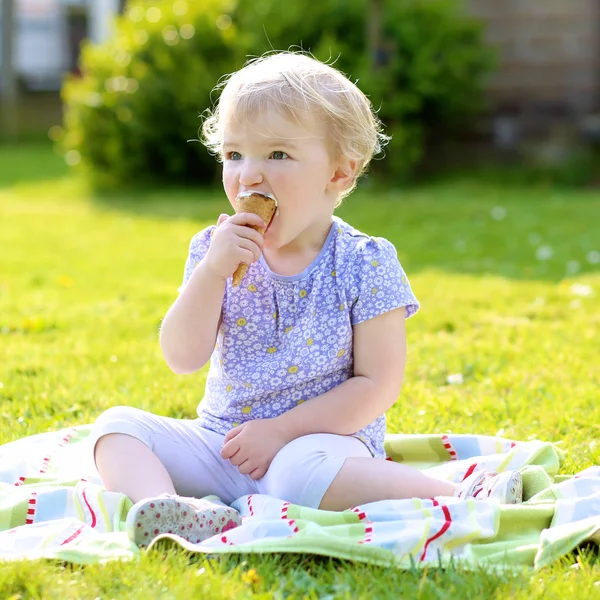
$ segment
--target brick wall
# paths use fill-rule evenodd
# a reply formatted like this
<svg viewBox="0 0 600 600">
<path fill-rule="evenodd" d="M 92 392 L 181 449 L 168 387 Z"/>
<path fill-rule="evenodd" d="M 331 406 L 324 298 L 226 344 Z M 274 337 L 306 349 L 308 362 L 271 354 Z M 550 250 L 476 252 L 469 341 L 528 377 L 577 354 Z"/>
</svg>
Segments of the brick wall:
<svg viewBox="0 0 600 600">
<path fill-rule="evenodd" d="M 543 112 L 553 115 L 584 115 L 600 110 L 600 0 L 467 0 L 468 11 L 486 23 L 486 40 L 500 49 L 500 65 L 487 87 L 492 106 L 498 112 L 536 113 Z"/>
</svg>

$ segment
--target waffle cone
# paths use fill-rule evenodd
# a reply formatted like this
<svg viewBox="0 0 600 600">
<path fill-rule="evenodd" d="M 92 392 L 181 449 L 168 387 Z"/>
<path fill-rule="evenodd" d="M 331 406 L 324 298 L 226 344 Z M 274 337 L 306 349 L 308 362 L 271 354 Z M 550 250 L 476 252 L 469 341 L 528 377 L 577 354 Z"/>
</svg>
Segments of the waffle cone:
<svg viewBox="0 0 600 600">
<path fill-rule="evenodd" d="M 252 213 L 261 217 L 268 226 L 277 208 L 277 201 L 271 196 L 260 193 L 254 192 L 249 194 L 243 194 L 237 197 L 235 203 L 236 213 Z M 239 286 L 248 269 L 249 265 L 242 262 L 233 274 L 232 281 L 232 285 L 236 287 Z M 262 227 L 250 226 L 263 235 L 266 229 Z"/>
</svg>

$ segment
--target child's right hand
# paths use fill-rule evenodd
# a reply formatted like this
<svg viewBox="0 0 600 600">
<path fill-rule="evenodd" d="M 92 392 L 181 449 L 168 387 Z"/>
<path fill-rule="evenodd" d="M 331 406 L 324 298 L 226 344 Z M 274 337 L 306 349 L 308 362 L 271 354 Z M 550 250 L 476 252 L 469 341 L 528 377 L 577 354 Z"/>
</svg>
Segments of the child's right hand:
<svg viewBox="0 0 600 600">
<path fill-rule="evenodd" d="M 231 276 L 241 263 L 250 264 L 258 260 L 261 256 L 264 241 L 262 235 L 252 227 L 266 228 L 266 225 L 261 217 L 251 213 L 239 213 L 232 216 L 224 214 L 220 215 L 212 237 L 211 243 L 203 261 L 204 265 L 216 275 L 225 280 Z"/>
</svg>

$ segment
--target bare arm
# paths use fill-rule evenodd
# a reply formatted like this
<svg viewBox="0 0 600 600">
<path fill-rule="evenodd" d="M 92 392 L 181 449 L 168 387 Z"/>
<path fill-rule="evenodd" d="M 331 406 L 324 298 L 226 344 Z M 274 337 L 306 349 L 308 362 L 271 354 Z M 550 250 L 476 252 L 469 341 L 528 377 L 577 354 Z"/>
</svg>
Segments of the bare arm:
<svg viewBox="0 0 600 600">
<path fill-rule="evenodd" d="M 354 326 L 354 376 L 328 392 L 301 404 L 276 418 L 278 420 L 288 442 L 298 437 L 314 433 L 331 433 L 343 435 L 352 434 L 366 426 L 390 408 L 397 399 L 402 385 L 406 359 L 405 308 L 401 307 Z"/>
<path fill-rule="evenodd" d="M 219 327 L 226 280 L 215 276 L 202 260 L 194 271 L 187 285 L 166 314 L 160 330 L 160 344 L 166 363 L 175 373 L 184 374 L 196 371 L 205 365 L 213 352 Z"/>
<path fill-rule="evenodd" d="M 192 373 L 202 368 L 208 361 L 214 349 L 217 334 L 221 321 L 222 305 L 225 291 L 226 281 L 242 262 L 249 264 L 259 259 L 262 251 L 263 237 L 250 226 L 265 227 L 264 221 L 256 215 L 249 213 L 239 213 L 231 217 L 221 215 L 208 250 L 205 256 L 194 270 L 185 288 L 166 314 L 160 330 L 160 344 L 166 362 L 175 373 L 182 374 Z"/>
</svg>

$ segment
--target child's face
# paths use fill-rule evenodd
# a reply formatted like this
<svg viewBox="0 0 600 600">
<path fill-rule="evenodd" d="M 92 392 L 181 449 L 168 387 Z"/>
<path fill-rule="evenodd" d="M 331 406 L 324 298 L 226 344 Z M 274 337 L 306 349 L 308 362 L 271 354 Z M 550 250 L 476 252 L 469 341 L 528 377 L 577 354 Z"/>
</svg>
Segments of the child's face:
<svg viewBox="0 0 600 600">
<path fill-rule="evenodd" d="M 275 249 L 288 246 L 301 249 L 320 237 L 323 231 L 328 231 L 338 192 L 339 183 L 333 183 L 336 168 L 332 162 L 324 139 L 315 128 L 306 128 L 298 123 L 285 118 L 275 111 L 259 115 L 249 123 L 230 120 L 225 123 L 223 134 L 223 177 L 224 189 L 232 206 L 238 193 L 250 190 L 266 192 L 274 195 L 278 202 L 278 211 L 265 235 L 265 246 Z"/>
</svg>

